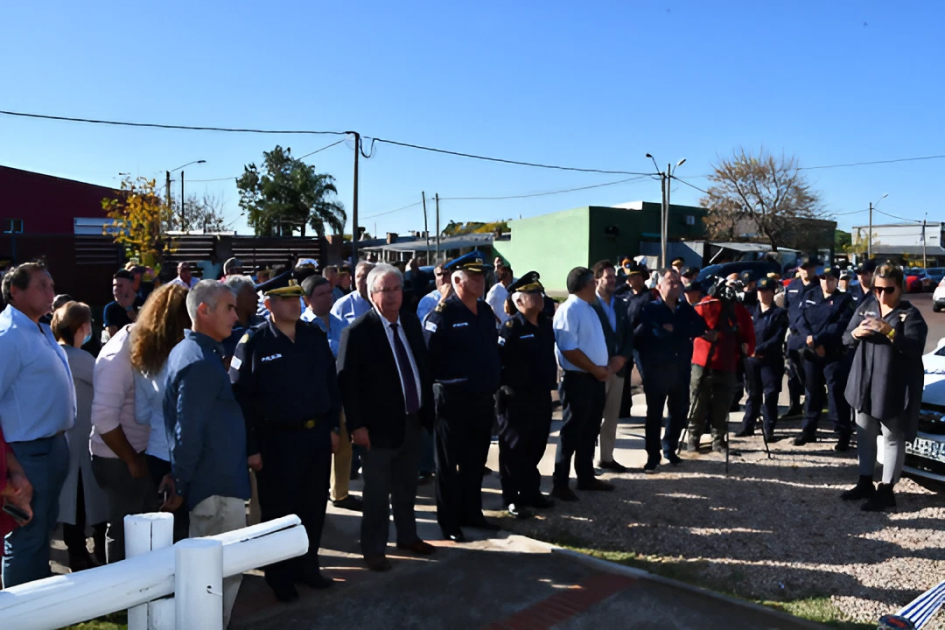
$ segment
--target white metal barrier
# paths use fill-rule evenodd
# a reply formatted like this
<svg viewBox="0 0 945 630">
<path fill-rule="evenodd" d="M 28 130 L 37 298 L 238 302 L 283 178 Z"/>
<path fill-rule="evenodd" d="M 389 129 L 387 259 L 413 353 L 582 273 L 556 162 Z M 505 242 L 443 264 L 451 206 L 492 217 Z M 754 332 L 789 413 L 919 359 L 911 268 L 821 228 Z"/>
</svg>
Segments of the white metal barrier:
<svg viewBox="0 0 945 630">
<path fill-rule="evenodd" d="M 895 614 L 884 616 L 880 619 L 878 629 L 883 630 L 921 630 L 926 624 L 945 603 L 945 580 L 917 598 Z"/>
<path fill-rule="evenodd" d="M 94 569 L 39 580 L 0 591 L 0 628 L 14 630 L 52 630 L 125 609 L 129 609 L 129 630 L 202 630 L 222 627 L 222 578 L 305 554 L 308 549 L 308 538 L 299 518 L 293 515 L 212 537 L 185 540 L 168 547 L 167 524 L 174 525 L 163 515 L 143 515 L 145 519 L 135 520 L 130 531 L 135 540 L 126 560 Z M 145 547 L 142 532 L 151 539 Z M 214 616 L 206 617 L 208 609 Z"/>
</svg>

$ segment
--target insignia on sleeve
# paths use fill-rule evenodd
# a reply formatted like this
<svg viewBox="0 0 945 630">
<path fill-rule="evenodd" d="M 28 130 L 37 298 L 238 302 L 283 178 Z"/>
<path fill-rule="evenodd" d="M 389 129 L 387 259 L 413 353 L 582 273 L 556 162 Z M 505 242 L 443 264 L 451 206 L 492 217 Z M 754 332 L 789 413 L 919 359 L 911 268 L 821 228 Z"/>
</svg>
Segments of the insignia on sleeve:
<svg viewBox="0 0 945 630">
<path fill-rule="evenodd" d="M 233 357 L 230 364 L 231 369 L 239 370 L 240 366 L 241 368 L 242 363 L 241 359 L 237 357 Z"/>
<path fill-rule="evenodd" d="M 506 342 L 506 338 L 502 337 L 499 337 L 498 340 L 498 345 L 503 346 L 504 346 Z"/>
<path fill-rule="evenodd" d="M 510 319 L 506 321 L 505 326 L 509 328 L 512 328 L 514 324 L 514 320 Z"/>
<path fill-rule="evenodd" d="M 437 329 L 437 324 L 433 322 L 429 321 L 428 320 L 425 324 L 425 329 L 431 333 L 435 333 Z"/>
</svg>

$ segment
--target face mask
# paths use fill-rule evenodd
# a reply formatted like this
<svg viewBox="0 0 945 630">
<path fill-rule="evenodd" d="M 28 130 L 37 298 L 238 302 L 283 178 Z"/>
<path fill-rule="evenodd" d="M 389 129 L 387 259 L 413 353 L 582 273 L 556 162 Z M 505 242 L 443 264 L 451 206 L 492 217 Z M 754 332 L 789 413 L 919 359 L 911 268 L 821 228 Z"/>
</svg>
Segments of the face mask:
<svg viewBox="0 0 945 630">
<path fill-rule="evenodd" d="M 92 336 L 92 332 L 90 331 L 85 337 L 82 344 L 83 346 L 87 344 L 91 340 Z"/>
</svg>

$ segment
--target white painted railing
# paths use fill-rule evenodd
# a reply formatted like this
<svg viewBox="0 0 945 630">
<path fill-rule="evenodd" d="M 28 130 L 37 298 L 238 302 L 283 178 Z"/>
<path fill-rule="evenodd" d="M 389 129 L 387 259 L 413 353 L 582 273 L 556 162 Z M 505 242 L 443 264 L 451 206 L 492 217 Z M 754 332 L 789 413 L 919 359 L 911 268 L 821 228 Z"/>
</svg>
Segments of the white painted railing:
<svg viewBox="0 0 945 630">
<path fill-rule="evenodd" d="M 14 630 L 52 630 L 122 610 L 129 609 L 129 630 L 202 630 L 222 627 L 222 578 L 305 554 L 308 549 L 308 538 L 299 518 L 294 515 L 212 537 L 185 540 L 168 547 L 167 525 L 174 526 L 168 515 L 143 515 L 125 532 L 134 538 L 134 542 L 126 544 L 127 560 L 77 573 L 46 578 L 0 591 L 0 628 Z M 150 539 L 145 545 L 143 532 Z"/>
<path fill-rule="evenodd" d="M 919 630 L 924 627 L 945 603 L 945 580 L 917 598 L 895 614 L 883 616 L 880 620 L 879 629 L 900 630 Z"/>
</svg>

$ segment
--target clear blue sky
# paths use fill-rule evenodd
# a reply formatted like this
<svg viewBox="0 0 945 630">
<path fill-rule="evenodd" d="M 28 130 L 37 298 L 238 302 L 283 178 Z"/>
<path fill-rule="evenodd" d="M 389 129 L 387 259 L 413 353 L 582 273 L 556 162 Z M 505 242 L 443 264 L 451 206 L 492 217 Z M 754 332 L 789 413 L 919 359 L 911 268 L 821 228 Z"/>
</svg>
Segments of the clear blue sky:
<svg viewBox="0 0 945 630">
<path fill-rule="evenodd" d="M 704 188 L 711 163 L 739 146 L 794 154 L 806 166 L 944 154 L 945 3 L 932 1 L 792 0 L 741 1 L 679 0 L 574 3 L 558 2 L 170 2 L 156 3 L 7 2 L 0 25 L 0 109 L 83 117 L 197 125 L 340 130 L 355 129 L 366 135 L 512 159 L 615 170 L 650 171 L 649 151 L 662 163 L 688 158 L 677 174 Z M 201 183 L 195 180 L 231 177 L 278 142 L 301 156 L 333 141 L 332 137 L 247 135 L 132 129 L 0 117 L 0 164 L 114 186 L 120 171 L 163 178 L 163 171 L 200 158 L 208 163 L 187 168 L 188 190 L 225 198 L 228 218 L 244 233 L 233 181 Z M 384 145 L 361 165 L 361 217 L 370 232 L 422 230 L 420 207 L 370 218 L 419 200 L 421 189 L 444 197 L 517 195 L 616 181 L 621 176 L 558 172 L 481 162 Z M 914 219 L 944 220 L 945 159 L 808 172 L 831 213 L 854 212 L 889 192 L 879 209 Z M 590 204 L 607 205 L 637 199 L 659 201 L 659 183 L 643 181 L 559 195 L 504 201 L 443 201 L 441 222 L 514 218 Z M 310 161 L 337 178 L 341 201 L 351 210 L 353 153 L 349 142 L 313 156 Z M 673 193 L 673 202 L 697 204 L 700 193 L 681 185 Z M 842 229 L 867 221 L 864 213 L 837 218 Z"/>
</svg>

